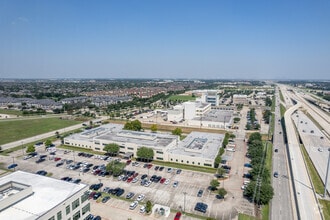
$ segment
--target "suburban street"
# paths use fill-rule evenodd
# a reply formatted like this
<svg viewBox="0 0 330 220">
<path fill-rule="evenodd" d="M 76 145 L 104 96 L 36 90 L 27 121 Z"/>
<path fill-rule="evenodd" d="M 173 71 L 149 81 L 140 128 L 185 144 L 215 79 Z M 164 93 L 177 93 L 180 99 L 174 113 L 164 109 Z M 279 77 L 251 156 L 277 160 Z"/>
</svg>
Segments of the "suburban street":
<svg viewBox="0 0 330 220">
<path fill-rule="evenodd" d="M 272 183 L 274 190 L 274 196 L 271 203 L 271 213 L 270 215 L 272 220 L 293 219 L 297 219 L 296 207 L 293 195 L 292 185 L 290 180 L 291 176 L 290 171 L 289 173 L 288 158 L 282 128 L 280 120 L 281 120 L 280 108 L 279 106 L 280 100 L 278 91 L 277 89 L 276 96 L 275 119 L 272 119 L 275 123 L 273 139 L 273 170 L 272 173 L 276 172 L 280 173 L 279 178 L 272 178 Z M 277 148 L 278 152 L 274 151 Z"/>
</svg>

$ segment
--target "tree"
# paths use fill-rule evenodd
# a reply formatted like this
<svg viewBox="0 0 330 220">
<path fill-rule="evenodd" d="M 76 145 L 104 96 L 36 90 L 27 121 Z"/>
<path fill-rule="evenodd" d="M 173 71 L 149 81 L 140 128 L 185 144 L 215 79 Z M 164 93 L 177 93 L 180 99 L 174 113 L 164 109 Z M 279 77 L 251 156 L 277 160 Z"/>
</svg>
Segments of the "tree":
<svg viewBox="0 0 330 220">
<path fill-rule="evenodd" d="M 151 212 L 152 208 L 152 204 L 150 200 L 149 199 L 146 203 L 146 212 L 149 213 Z"/>
<path fill-rule="evenodd" d="M 55 134 L 58 139 L 60 136 L 58 131 L 56 131 Z"/>
<path fill-rule="evenodd" d="M 157 124 L 155 124 L 151 125 L 151 128 L 150 128 L 152 132 L 157 132 L 158 128 L 157 129 Z"/>
<path fill-rule="evenodd" d="M 142 125 L 140 121 L 138 120 L 133 120 L 135 121 L 130 121 L 126 122 L 125 126 L 124 124 L 124 129 L 126 130 L 141 131 L 142 127 Z"/>
<path fill-rule="evenodd" d="M 227 192 L 224 188 L 221 188 L 218 190 L 218 194 L 223 197 L 227 194 Z"/>
<path fill-rule="evenodd" d="M 217 188 L 220 184 L 218 180 L 217 179 L 213 179 L 212 181 L 211 179 L 210 186 L 212 191 L 216 190 Z"/>
<path fill-rule="evenodd" d="M 114 143 L 109 144 L 105 145 L 105 148 L 104 146 L 103 151 L 104 151 L 108 152 L 106 153 L 112 156 L 115 155 L 117 155 L 120 149 L 119 145 Z"/>
<path fill-rule="evenodd" d="M 49 139 L 48 138 L 45 142 L 45 146 L 47 147 L 51 145 L 52 143 L 53 142 Z"/>
<path fill-rule="evenodd" d="M 139 149 L 138 147 L 137 153 L 137 157 L 141 159 L 145 159 L 149 160 L 149 161 L 153 159 L 154 155 L 154 152 L 152 148 L 144 147 L 140 147 Z"/>
<path fill-rule="evenodd" d="M 217 169 L 217 174 L 221 177 L 223 177 L 226 172 L 227 171 L 223 168 L 221 167 Z"/>
<path fill-rule="evenodd" d="M 262 139 L 261 134 L 259 132 L 256 132 L 252 133 L 249 137 L 248 141 L 249 145 L 253 140 L 260 140 L 261 141 Z"/>
<path fill-rule="evenodd" d="M 127 164 L 123 163 L 114 160 L 109 163 L 108 163 L 106 167 L 106 171 L 110 172 L 114 175 L 112 176 L 119 176 L 123 171 L 126 165 Z"/>
<path fill-rule="evenodd" d="M 172 132 L 173 135 L 176 135 L 181 136 L 182 132 L 182 129 L 180 128 L 175 128 Z"/>
<path fill-rule="evenodd" d="M 26 150 L 26 153 L 30 153 L 35 152 L 35 146 L 33 145 L 29 145 Z"/>
</svg>

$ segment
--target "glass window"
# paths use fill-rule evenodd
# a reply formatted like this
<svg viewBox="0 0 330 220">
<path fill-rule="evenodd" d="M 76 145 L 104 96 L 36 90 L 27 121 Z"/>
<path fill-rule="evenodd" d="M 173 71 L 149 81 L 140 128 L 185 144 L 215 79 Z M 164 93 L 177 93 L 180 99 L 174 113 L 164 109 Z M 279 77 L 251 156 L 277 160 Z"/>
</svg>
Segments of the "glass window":
<svg viewBox="0 0 330 220">
<path fill-rule="evenodd" d="M 85 192 L 81 197 L 81 203 L 84 203 L 87 199 L 88 201 L 88 196 L 89 196 L 87 192 Z"/>
<path fill-rule="evenodd" d="M 79 220 L 80 218 L 80 210 L 76 212 L 73 216 L 73 220 Z"/>
<path fill-rule="evenodd" d="M 90 211 L 90 203 L 89 203 L 83 207 L 82 210 L 82 215 L 83 215 L 88 212 Z"/>
<path fill-rule="evenodd" d="M 77 199 L 76 200 L 72 202 L 72 210 L 76 209 L 79 205 L 79 198 Z"/>
<path fill-rule="evenodd" d="M 55 217 L 53 215 L 52 217 L 47 220 L 55 220 Z"/>
<path fill-rule="evenodd" d="M 66 214 L 67 216 L 70 212 L 70 206 L 69 204 L 66 208 Z"/>
<path fill-rule="evenodd" d="M 60 210 L 57 214 L 57 220 L 62 220 L 62 212 Z"/>
</svg>

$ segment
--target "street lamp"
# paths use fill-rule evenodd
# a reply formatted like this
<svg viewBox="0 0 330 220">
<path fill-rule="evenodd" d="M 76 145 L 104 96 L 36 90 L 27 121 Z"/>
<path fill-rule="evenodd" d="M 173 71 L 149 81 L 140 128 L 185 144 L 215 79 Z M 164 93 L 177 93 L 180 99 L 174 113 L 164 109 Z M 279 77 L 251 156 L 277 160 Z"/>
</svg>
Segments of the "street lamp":
<svg viewBox="0 0 330 220">
<path fill-rule="evenodd" d="M 330 148 L 328 148 L 329 156 L 328 157 L 328 161 L 326 173 L 325 184 L 324 189 L 324 193 L 323 197 L 327 196 L 326 195 L 327 187 L 328 178 L 328 174 L 330 162 Z"/>
<path fill-rule="evenodd" d="M 186 196 L 187 192 L 183 192 L 184 196 L 184 204 L 183 211 L 185 214 L 185 210 Z"/>
</svg>

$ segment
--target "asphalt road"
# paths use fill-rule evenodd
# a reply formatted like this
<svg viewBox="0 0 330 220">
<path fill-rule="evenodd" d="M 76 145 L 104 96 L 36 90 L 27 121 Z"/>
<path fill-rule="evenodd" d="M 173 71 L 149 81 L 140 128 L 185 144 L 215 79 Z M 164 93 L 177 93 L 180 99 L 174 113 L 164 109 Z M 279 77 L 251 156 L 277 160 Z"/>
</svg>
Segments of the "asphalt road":
<svg viewBox="0 0 330 220">
<path fill-rule="evenodd" d="M 317 200 L 312 187 L 301 151 L 294 125 L 291 119 L 291 115 L 302 105 L 298 102 L 297 104 L 286 111 L 285 116 L 285 122 L 288 141 L 288 146 L 292 167 L 293 179 L 297 201 L 298 203 L 298 211 L 299 215 L 298 218 L 302 219 L 311 220 L 309 219 L 317 220 L 322 218 L 318 205 Z"/>
<path fill-rule="evenodd" d="M 276 96 L 275 120 L 275 125 L 273 138 L 273 174 L 275 171 L 281 174 L 278 176 L 280 177 L 272 179 L 272 183 L 274 190 L 274 196 L 271 202 L 270 220 L 297 219 L 297 216 L 295 206 L 295 202 L 292 194 L 293 192 L 290 179 L 291 178 L 287 159 L 288 159 L 284 139 L 281 123 L 280 106 L 279 108 L 280 99 L 277 91 Z M 276 148 L 278 152 L 274 151 Z"/>
</svg>

